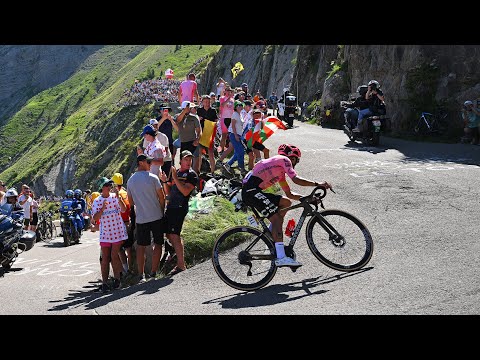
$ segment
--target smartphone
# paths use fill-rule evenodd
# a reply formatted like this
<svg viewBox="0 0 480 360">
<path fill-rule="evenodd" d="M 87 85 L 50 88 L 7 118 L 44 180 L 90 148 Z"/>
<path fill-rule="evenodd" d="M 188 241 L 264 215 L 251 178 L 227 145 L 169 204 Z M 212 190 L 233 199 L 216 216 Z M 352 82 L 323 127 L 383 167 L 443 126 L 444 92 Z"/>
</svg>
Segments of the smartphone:
<svg viewBox="0 0 480 360">
<path fill-rule="evenodd" d="M 168 112 L 168 109 L 163 109 L 163 114 L 166 114 L 164 115 L 168 114 L 169 110 Z"/>
</svg>

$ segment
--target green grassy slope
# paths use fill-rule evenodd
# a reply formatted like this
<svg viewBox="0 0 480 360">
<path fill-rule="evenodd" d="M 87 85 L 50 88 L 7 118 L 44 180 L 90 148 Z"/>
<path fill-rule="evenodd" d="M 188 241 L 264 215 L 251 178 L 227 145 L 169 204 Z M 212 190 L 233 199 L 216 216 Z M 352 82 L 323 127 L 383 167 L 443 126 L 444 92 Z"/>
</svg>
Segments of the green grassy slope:
<svg viewBox="0 0 480 360">
<path fill-rule="evenodd" d="M 120 98 L 125 88 L 130 87 L 136 78 L 142 78 L 149 68 L 153 69 L 156 77 L 161 76 L 168 67 L 174 69 L 177 78 L 183 78 L 195 62 L 206 55 L 215 53 L 221 47 L 216 45 L 187 45 L 183 46 L 167 45 L 111 45 L 103 48 L 88 58 L 79 71 L 66 81 L 33 97 L 0 131 L 0 178 L 10 184 L 15 185 L 23 182 L 31 183 L 59 162 L 66 154 L 75 153 L 75 178 L 71 180 L 73 186 L 86 186 L 94 182 L 97 177 L 117 171 L 127 171 L 130 167 L 134 146 L 139 140 L 138 135 L 140 130 L 152 115 L 152 105 L 130 107 L 126 109 L 117 108 L 115 104 Z M 198 74 L 208 61 L 209 57 L 194 68 Z"/>
</svg>

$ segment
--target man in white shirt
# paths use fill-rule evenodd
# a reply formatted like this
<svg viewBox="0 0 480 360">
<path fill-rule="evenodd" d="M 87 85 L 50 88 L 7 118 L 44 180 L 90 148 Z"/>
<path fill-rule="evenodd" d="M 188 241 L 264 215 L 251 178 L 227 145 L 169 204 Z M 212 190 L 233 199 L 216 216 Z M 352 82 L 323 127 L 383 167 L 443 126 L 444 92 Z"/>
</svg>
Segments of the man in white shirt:
<svg viewBox="0 0 480 360">
<path fill-rule="evenodd" d="M 28 230 L 33 213 L 32 210 L 32 204 L 33 198 L 32 200 L 30 189 L 27 185 L 23 184 L 21 194 L 18 199 L 19 204 L 23 207 L 24 211 L 24 230 Z"/>
</svg>

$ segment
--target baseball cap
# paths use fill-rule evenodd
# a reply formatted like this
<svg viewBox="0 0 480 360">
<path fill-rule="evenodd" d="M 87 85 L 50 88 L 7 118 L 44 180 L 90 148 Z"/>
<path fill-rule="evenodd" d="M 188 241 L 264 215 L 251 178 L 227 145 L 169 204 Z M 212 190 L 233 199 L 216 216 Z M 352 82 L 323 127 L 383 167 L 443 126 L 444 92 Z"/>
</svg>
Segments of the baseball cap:
<svg viewBox="0 0 480 360">
<path fill-rule="evenodd" d="M 185 109 L 187 106 L 192 107 L 196 107 L 196 103 L 195 105 L 194 103 L 187 100 L 185 100 L 185 102 L 184 100 L 179 108 L 181 110 Z"/>
<path fill-rule="evenodd" d="M 157 120 L 153 118 L 154 119 L 150 119 L 149 122 L 150 125 L 157 125 L 158 123 L 158 121 Z"/>
<path fill-rule="evenodd" d="M 212 91 L 209 95 L 211 96 L 209 97 L 215 96 L 216 98 L 216 94 L 213 92 Z"/>
<path fill-rule="evenodd" d="M 465 106 L 472 105 L 473 105 L 473 102 L 469 100 L 465 101 L 464 104 Z"/>
<path fill-rule="evenodd" d="M 246 83 L 242 83 L 241 87 L 248 87 L 248 84 Z"/>
<path fill-rule="evenodd" d="M 188 150 L 183 150 L 185 151 L 182 151 L 180 155 L 180 159 L 182 159 L 187 156 L 192 156 L 193 158 L 193 154 Z"/>
<path fill-rule="evenodd" d="M 145 161 L 145 159 L 148 163 L 152 163 L 150 162 L 154 159 L 152 157 L 148 156 L 147 155 L 142 153 L 137 156 L 137 163 L 141 161 Z"/>
<path fill-rule="evenodd" d="M 260 113 L 258 114 L 262 114 L 262 111 L 259 109 L 254 109 L 253 112 L 253 114 Z"/>
<path fill-rule="evenodd" d="M 155 137 L 157 135 L 157 131 L 154 129 L 152 125 L 149 124 L 145 126 L 142 132 L 140 137 L 142 137 L 146 134 L 147 134 L 151 135 Z"/>
<path fill-rule="evenodd" d="M 248 100 L 246 100 L 242 103 L 244 103 L 244 106 L 249 106 L 253 105 L 252 101 Z"/>
</svg>

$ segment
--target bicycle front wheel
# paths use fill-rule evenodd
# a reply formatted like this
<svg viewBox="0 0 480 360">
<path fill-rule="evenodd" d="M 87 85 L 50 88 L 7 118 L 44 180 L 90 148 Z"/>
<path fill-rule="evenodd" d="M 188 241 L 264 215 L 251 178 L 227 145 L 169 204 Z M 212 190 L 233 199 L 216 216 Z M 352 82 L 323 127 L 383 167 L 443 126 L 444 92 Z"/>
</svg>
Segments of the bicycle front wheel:
<svg viewBox="0 0 480 360">
<path fill-rule="evenodd" d="M 236 226 L 223 233 L 216 241 L 213 248 L 212 257 L 213 266 L 220 279 L 233 288 L 244 291 L 251 291 L 259 289 L 268 284 L 273 278 L 277 270 L 274 262 L 275 258 L 275 247 L 273 241 L 270 239 L 258 229 L 248 226 Z"/>
<path fill-rule="evenodd" d="M 307 224 L 306 233 L 307 244 L 312 252 L 319 261 L 331 268 L 340 271 L 349 272 L 357 270 L 365 266 L 370 260 L 373 254 L 373 241 L 370 232 L 364 224 L 352 214 L 339 210 L 325 210 L 312 217 Z"/>
</svg>

